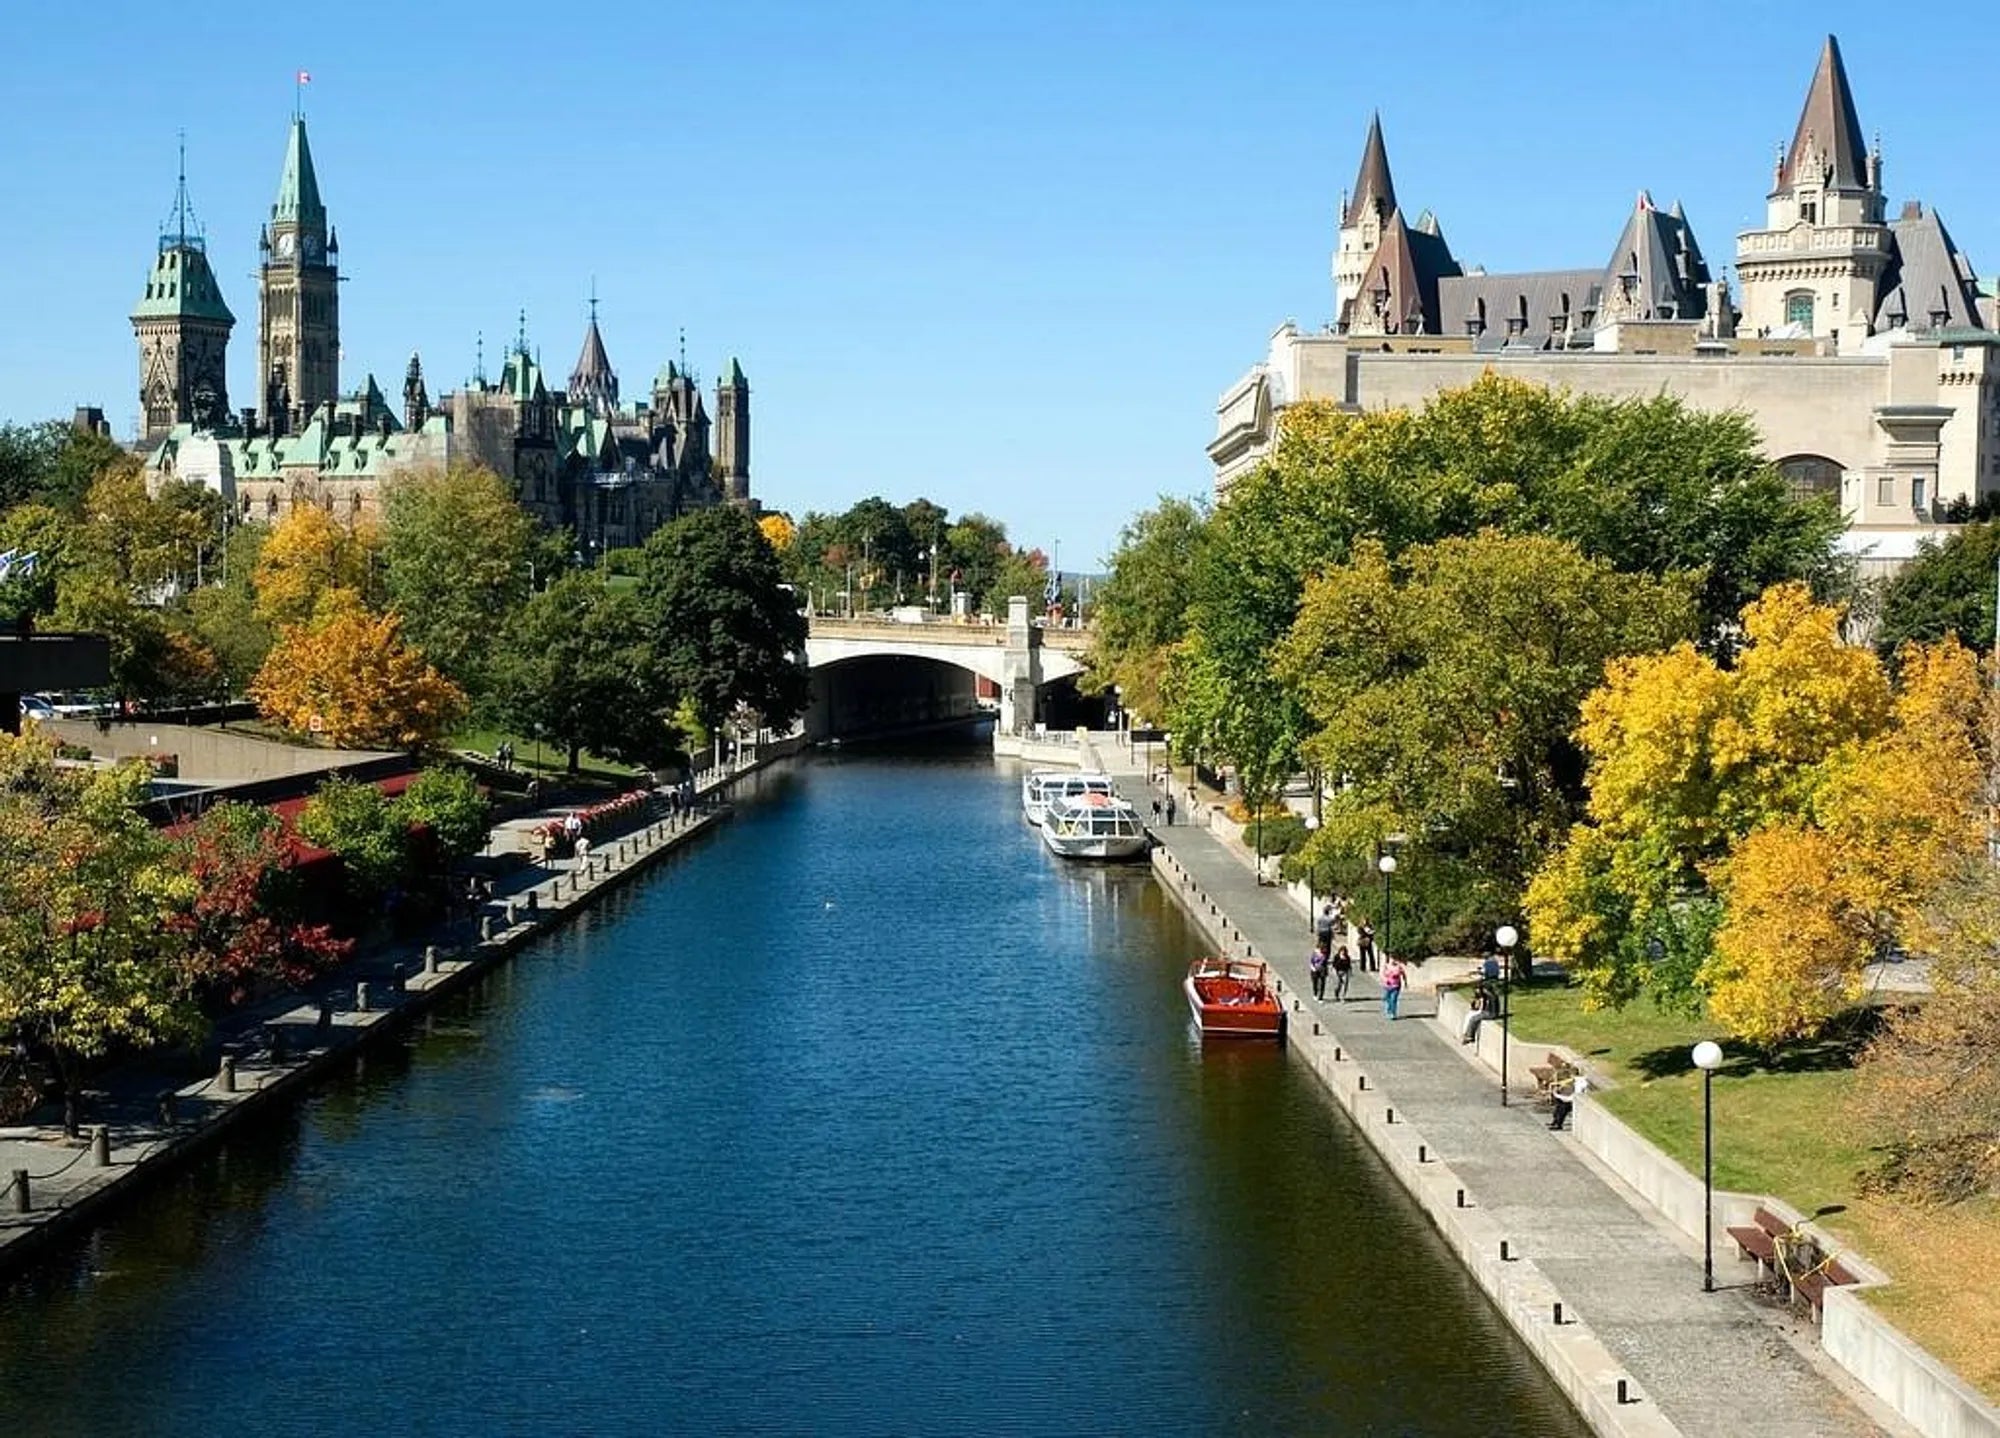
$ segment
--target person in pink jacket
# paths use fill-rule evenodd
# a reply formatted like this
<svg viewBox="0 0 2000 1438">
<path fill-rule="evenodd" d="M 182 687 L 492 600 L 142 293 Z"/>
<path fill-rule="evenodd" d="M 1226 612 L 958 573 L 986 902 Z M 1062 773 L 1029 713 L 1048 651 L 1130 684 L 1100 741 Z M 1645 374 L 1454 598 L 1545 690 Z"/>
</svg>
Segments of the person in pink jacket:
<svg viewBox="0 0 2000 1438">
<path fill-rule="evenodd" d="M 1385 956 L 1379 981 L 1382 987 L 1384 1012 L 1391 1021 L 1397 1019 L 1400 996 L 1406 980 L 1406 971 L 1400 961 L 1392 957 Z"/>
</svg>

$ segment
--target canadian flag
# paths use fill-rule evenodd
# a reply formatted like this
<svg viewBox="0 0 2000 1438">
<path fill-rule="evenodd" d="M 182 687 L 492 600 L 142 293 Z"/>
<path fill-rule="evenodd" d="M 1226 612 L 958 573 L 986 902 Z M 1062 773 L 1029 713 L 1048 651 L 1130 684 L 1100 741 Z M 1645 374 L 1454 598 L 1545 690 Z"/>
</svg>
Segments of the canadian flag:
<svg viewBox="0 0 2000 1438">
<path fill-rule="evenodd" d="M 302 85 L 311 83 L 311 77 L 310 72 L 302 69 L 297 72 L 297 83 Z"/>
</svg>

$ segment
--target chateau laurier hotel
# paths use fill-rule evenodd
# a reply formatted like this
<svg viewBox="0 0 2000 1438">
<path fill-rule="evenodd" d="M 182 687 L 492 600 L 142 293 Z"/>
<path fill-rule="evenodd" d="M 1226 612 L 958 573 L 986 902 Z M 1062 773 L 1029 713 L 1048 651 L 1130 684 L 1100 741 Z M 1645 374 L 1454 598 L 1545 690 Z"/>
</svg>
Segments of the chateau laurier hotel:
<svg viewBox="0 0 2000 1438">
<path fill-rule="evenodd" d="M 1290 402 L 1324 398 L 1357 409 L 1420 406 L 1430 394 L 1493 373 L 1588 394 L 1637 397 L 1669 392 L 1700 408 L 1744 410 L 1762 433 L 1766 452 L 1800 490 L 1837 493 L 1852 526 L 1847 543 L 1874 568 L 1905 560 L 1953 502 L 2000 492 L 2000 344 L 1992 286 L 1982 288 L 1938 215 L 1914 200 L 1887 214 L 1881 150 L 1865 146 L 1838 45 L 1828 37 L 1790 145 L 1781 152 L 1770 184 L 1765 225 L 1737 236 L 1738 297 L 1709 266 L 1679 205 L 1663 212 L 1642 192 L 1603 264 L 1574 270 L 1496 275 L 1460 267 L 1429 210 L 1411 219 L 1396 199 L 1379 122 L 1370 126 L 1355 187 L 1344 203 L 1333 265 L 1336 318 L 1322 333 L 1304 333 L 1288 322 L 1273 335 L 1267 358 L 1223 394 L 1210 453 L 1217 493 L 1271 450 L 1277 417 Z"/>
</svg>

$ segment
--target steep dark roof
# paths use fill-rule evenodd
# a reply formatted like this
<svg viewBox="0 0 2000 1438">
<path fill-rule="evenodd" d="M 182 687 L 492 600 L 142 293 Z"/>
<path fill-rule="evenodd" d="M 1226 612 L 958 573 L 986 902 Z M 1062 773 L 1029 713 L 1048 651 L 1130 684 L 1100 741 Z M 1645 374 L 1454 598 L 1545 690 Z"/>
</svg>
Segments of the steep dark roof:
<svg viewBox="0 0 2000 1438">
<path fill-rule="evenodd" d="M 589 321 L 581 353 L 568 382 L 568 399 L 574 403 L 587 403 L 604 412 L 616 407 L 618 395 L 618 381 L 610 362 L 594 313 Z"/>
<path fill-rule="evenodd" d="M 1439 283 L 1443 277 L 1457 275 L 1460 269 L 1440 235 L 1409 229 L 1398 210 L 1392 210 L 1384 226 L 1381 239 L 1369 260 L 1359 293 L 1351 303 L 1363 315 L 1378 317 L 1383 332 L 1407 334 L 1440 333 Z M 1345 318 L 1351 329 L 1355 316 L 1352 308 Z"/>
<path fill-rule="evenodd" d="M 1372 205 L 1380 216 L 1386 217 L 1397 206 L 1378 114 L 1372 117 L 1354 187 L 1342 219 L 1343 226 L 1356 223 L 1367 206 Z"/>
<path fill-rule="evenodd" d="M 1801 179 L 1822 183 L 1833 189 L 1866 190 L 1865 166 L 1866 150 L 1836 38 L 1828 36 L 1792 141 L 1779 174 L 1779 189 L 1789 189 Z M 1796 171 L 1810 139 L 1824 167 L 1823 174 L 1801 175 Z"/>
<path fill-rule="evenodd" d="M 1882 282 L 1874 324 L 1878 331 L 1906 326 L 1917 331 L 1983 328 L 1972 265 L 1957 248 L 1935 211 L 1925 212 L 1914 206 L 1892 224 L 1893 256 Z"/>
<path fill-rule="evenodd" d="M 1705 289 L 1711 277 L 1683 215 L 1658 211 L 1642 191 L 1605 267 L 1602 284 L 1606 310 L 1615 308 L 1621 316 L 1637 319 L 1684 319 L 1700 317 L 1705 311 Z"/>
</svg>

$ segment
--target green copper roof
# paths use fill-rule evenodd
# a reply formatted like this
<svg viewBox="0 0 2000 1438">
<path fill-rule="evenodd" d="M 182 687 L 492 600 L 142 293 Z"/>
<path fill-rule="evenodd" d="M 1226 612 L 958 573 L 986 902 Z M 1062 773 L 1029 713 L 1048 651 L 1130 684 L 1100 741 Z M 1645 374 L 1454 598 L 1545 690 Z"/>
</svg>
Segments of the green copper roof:
<svg viewBox="0 0 2000 1438">
<path fill-rule="evenodd" d="M 272 212 L 273 222 L 292 222 L 305 226 L 325 226 L 326 214 L 321 198 L 306 133 L 303 117 L 295 117 L 292 122 L 278 196 Z"/>
<path fill-rule="evenodd" d="M 193 318 L 233 325 L 234 317 L 223 300 L 214 273 L 197 241 L 185 240 L 178 243 L 163 243 L 146 285 L 145 293 L 131 314 L 134 320 L 150 318 Z"/>
<path fill-rule="evenodd" d="M 744 385 L 746 380 L 737 358 L 731 357 L 729 371 L 725 381 L 732 388 Z"/>
</svg>

